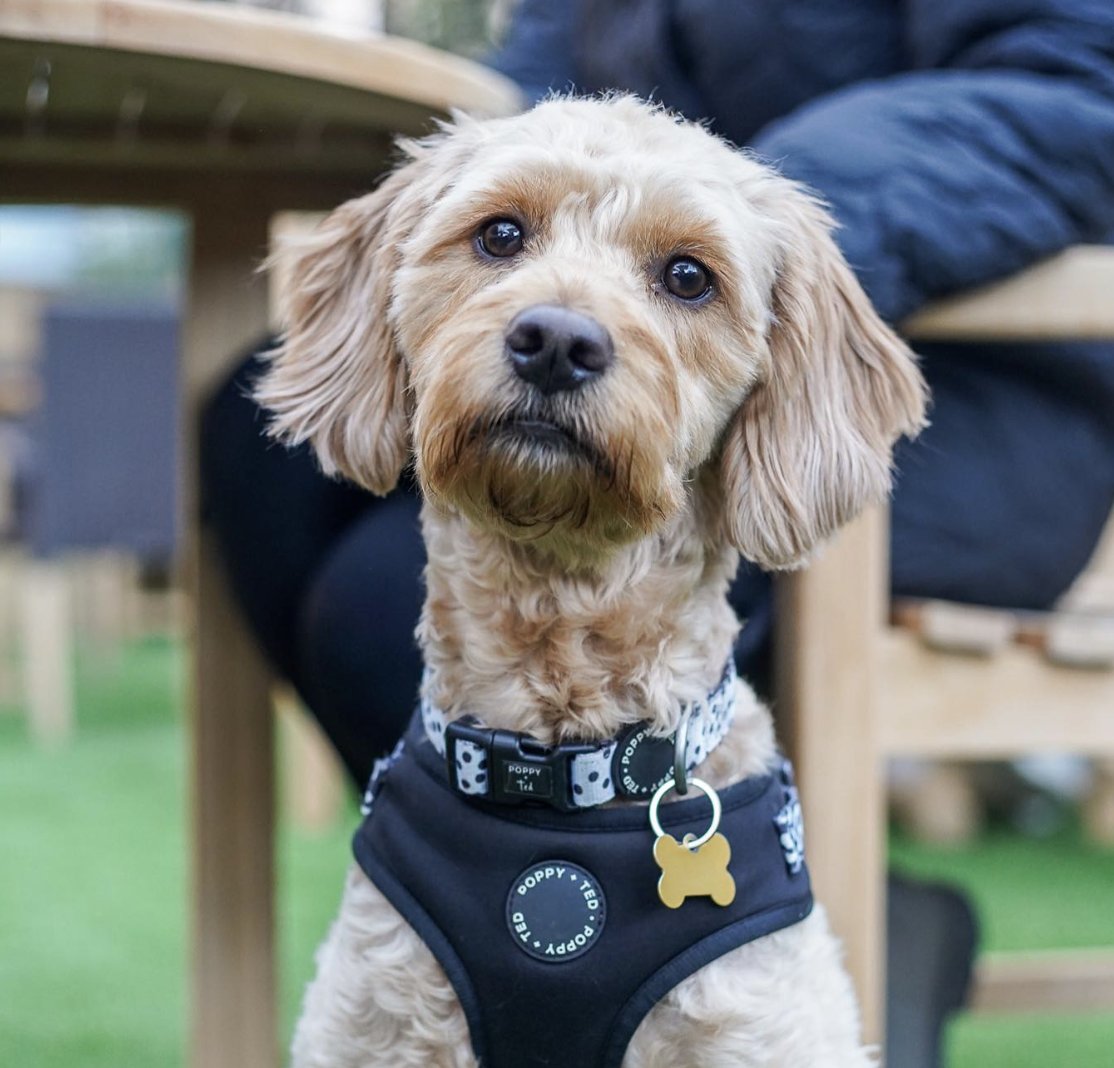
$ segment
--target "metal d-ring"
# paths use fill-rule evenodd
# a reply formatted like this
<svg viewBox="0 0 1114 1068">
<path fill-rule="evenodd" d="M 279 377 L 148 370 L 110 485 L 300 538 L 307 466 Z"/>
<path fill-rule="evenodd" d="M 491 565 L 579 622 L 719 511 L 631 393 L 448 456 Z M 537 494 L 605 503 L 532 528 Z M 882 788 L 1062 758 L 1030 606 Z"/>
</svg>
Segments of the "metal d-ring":
<svg viewBox="0 0 1114 1068">
<path fill-rule="evenodd" d="M 688 793 L 687 762 L 687 741 L 691 710 L 689 706 L 682 710 L 675 734 L 673 772 L 673 781 L 677 794 L 683 796 Z"/>
<path fill-rule="evenodd" d="M 688 780 L 688 784 L 697 788 L 707 796 L 712 806 L 712 821 L 706 832 L 694 840 L 686 835 L 683 844 L 690 850 L 697 849 L 711 838 L 717 831 L 721 818 L 721 804 L 717 792 L 701 779 L 693 778 Z M 672 780 L 668 780 L 655 791 L 649 806 L 649 819 L 651 827 L 658 838 L 662 837 L 665 833 L 658 818 L 658 811 L 662 798 L 677 784 Z"/>
</svg>

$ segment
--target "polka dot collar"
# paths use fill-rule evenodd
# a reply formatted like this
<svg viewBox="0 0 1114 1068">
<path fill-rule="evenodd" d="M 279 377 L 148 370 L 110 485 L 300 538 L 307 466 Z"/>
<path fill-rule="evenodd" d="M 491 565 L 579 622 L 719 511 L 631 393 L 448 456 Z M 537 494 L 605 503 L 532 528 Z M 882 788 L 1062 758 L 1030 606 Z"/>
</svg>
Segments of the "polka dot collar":
<svg viewBox="0 0 1114 1068">
<path fill-rule="evenodd" d="M 618 797 L 646 798 L 674 774 L 678 743 L 676 734 L 654 734 L 649 720 L 630 725 L 614 738 L 590 742 L 565 742 L 547 747 L 528 734 L 487 728 L 472 715 L 449 720 L 445 713 L 423 695 L 421 713 L 425 735 L 445 761 L 450 784 L 459 793 L 507 804 L 544 803 L 563 811 L 595 807 Z M 725 737 L 735 717 L 737 669 L 729 659 L 717 688 L 705 699 L 684 708 L 679 729 L 686 773 L 692 772 Z"/>
</svg>

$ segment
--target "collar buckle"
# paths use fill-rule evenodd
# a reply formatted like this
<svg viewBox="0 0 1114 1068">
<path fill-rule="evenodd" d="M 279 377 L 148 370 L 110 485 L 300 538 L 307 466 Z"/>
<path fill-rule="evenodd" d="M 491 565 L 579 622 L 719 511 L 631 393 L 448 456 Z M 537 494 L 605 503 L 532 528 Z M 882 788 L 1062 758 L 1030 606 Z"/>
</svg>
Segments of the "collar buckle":
<svg viewBox="0 0 1114 1068">
<path fill-rule="evenodd" d="M 543 803 L 565 813 L 576 810 L 570 779 L 570 760 L 578 754 L 594 752 L 599 748 L 596 744 L 562 743 L 558 746 L 548 746 L 512 731 L 484 728 L 469 716 L 451 722 L 445 726 L 445 753 L 448 778 L 453 789 L 462 793 L 481 793 L 467 789 L 457 753 L 465 751 L 459 746 L 462 741 L 478 748 L 486 757 L 486 792 L 482 792 L 483 799 L 504 804 Z"/>
</svg>

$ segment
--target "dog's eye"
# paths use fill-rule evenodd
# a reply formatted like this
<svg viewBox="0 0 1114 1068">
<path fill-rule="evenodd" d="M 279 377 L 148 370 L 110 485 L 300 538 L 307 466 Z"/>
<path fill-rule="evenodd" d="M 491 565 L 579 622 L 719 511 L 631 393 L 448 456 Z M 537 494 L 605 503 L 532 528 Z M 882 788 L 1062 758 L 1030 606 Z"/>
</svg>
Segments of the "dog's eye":
<svg viewBox="0 0 1114 1068">
<path fill-rule="evenodd" d="M 516 255 L 522 250 L 524 238 L 521 226 L 513 220 L 503 218 L 484 223 L 477 236 L 478 243 L 483 252 L 493 257 L 504 258 Z"/>
<path fill-rule="evenodd" d="M 706 295 L 711 290 L 711 274 L 699 261 L 689 257 L 680 256 L 673 259 L 667 264 L 662 276 L 662 282 L 673 295 L 683 300 L 694 301 Z"/>
</svg>

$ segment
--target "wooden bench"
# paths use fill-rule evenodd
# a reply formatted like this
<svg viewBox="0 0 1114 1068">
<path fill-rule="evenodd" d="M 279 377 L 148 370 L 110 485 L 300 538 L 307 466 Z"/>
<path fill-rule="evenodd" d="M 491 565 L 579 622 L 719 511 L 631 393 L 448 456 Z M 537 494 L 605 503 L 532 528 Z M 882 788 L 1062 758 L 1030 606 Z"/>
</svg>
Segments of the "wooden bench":
<svg viewBox="0 0 1114 1068">
<path fill-rule="evenodd" d="M 808 569 L 778 579 L 777 706 L 796 759 L 806 817 L 810 863 L 817 889 L 847 947 L 848 962 L 862 1000 L 866 1035 L 876 1041 L 882 1036 L 884 976 L 885 759 L 899 755 L 997 758 L 1065 750 L 1114 759 L 1114 673 L 1099 654 L 1105 639 L 1084 620 L 1067 616 L 1047 621 L 1039 641 L 1001 641 L 994 657 L 970 657 L 923 640 L 915 629 L 889 627 L 886 509 L 876 507 L 840 533 Z M 1078 246 L 1009 280 L 925 309 L 902 326 L 912 340 L 1022 341 L 1114 338 L 1114 248 Z M 1114 1006 L 1114 951 L 1098 950 L 1083 955 L 1039 954 L 1013 959 L 993 957 L 979 963 L 974 1005 L 982 1010 L 1061 1008 L 1068 1004 Z M 953 638 L 959 612 L 935 608 L 938 632 L 941 612 L 951 612 Z M 1049 701 L 1056 701 L 1057 716 L 1044 714 Z M 983 638 L 996 625 L 986 616 Z M 1095 563 L 1108 560 L 1105 548 Z"/>
</svg>

